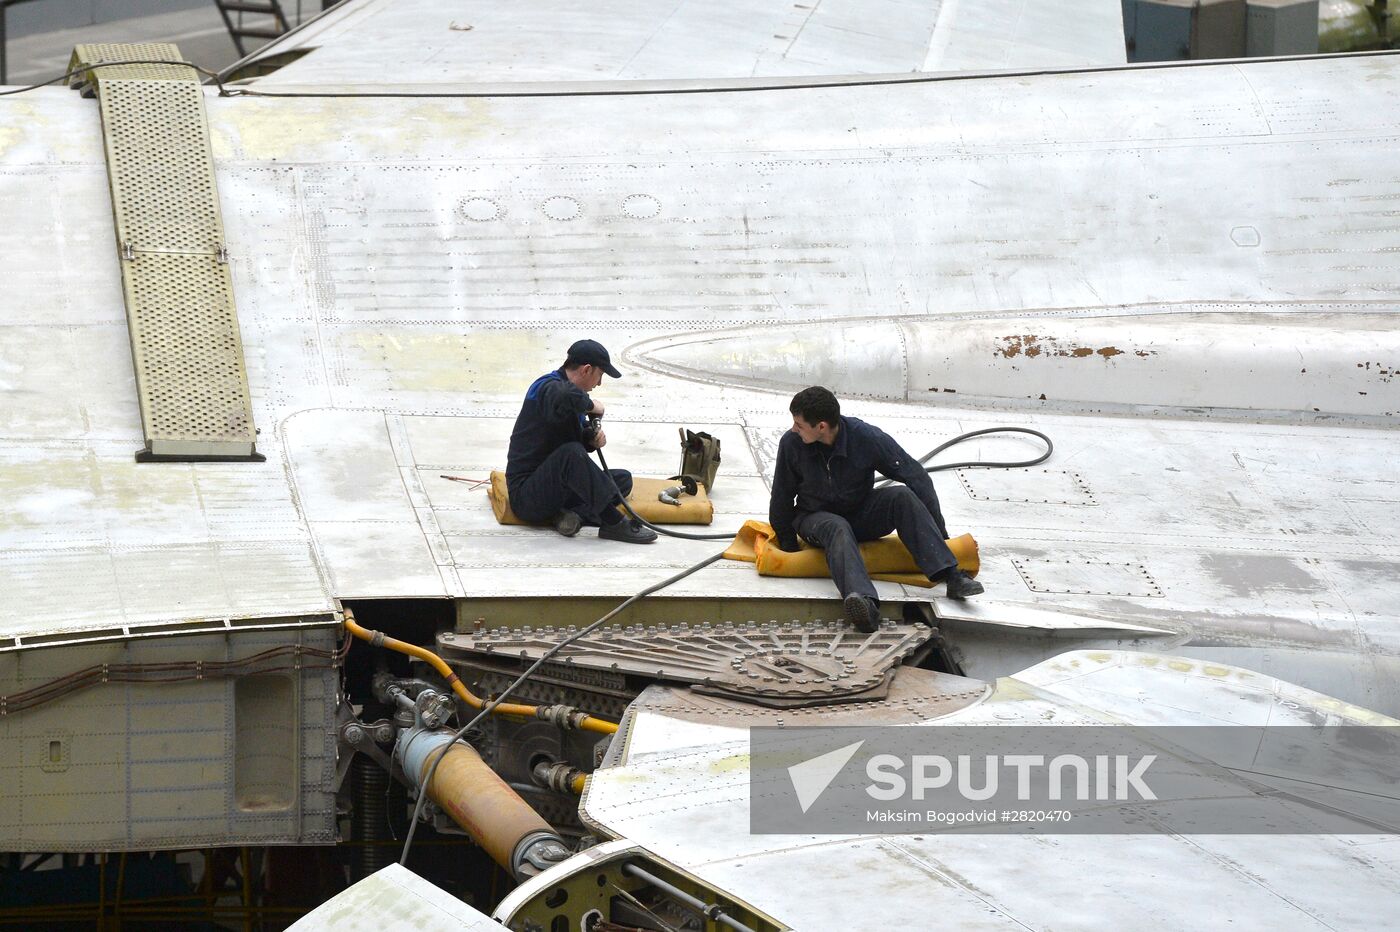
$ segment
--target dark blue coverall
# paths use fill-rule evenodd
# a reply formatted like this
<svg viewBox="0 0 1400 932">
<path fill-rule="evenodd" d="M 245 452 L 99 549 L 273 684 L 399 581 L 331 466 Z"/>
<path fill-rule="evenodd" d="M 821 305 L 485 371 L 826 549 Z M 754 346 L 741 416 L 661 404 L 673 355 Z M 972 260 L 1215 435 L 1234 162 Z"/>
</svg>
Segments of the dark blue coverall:
<svg viewBox="0 0 1400 932">
<path fill-rule="evenodd" d="M 805 444 L 798 435 L 789 431 L 779 444 L 770 501 L 770 519 L 779 547 L 788 551 L 799 550 L 798 536 L 825 550 L 828 567 L 842 597 L 857 594 L 879 601 L 856 544 L 877 539 L 895 531 L 913 556 L 920 571 L 935 581 L 958 563 L 946 543 L 946 527 L 933 484 L 923 466 L 880 429 L 855 418 L 842 416 L 834 445 L 817 442 Z M 904 484 L 874 490 L 874 473 Z"/>
<path fill-rule="evenodd" d="M 622 520 L 622 514 L 615 509 L 620 502 L 617 492 L 627 495 L 633 486 L 631 472 L 621 469 L 609 470 L 618 489 L 589 455 L 593 447 L 587 445 L 587 413 L 593 406 L 590 396 L 568 380 L 562 368 L 537 378 L 527 391 L 510 440 L 506 476 L 511 508 L 520 519 L 533 523 L 548 522 L 563 509 L 573 511 L 590 524 L 612 524 Z"/>
</svg>

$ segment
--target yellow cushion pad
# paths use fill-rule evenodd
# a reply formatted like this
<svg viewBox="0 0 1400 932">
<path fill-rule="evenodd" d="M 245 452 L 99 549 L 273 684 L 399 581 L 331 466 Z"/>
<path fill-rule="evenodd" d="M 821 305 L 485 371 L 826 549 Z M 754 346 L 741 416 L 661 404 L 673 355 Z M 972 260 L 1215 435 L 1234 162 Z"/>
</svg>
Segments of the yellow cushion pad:
<svg viewBox="0 0 1400 932">
<path fill-rule="evenodd" d="M 667 505 L 657 499 L 662 490 L 679 484 L 677 480 L 634 477 L 632 491 L 628 498 L 629 503 L 639 516 L 653 524 L 694 524 L 709 525 L 713 518 L 713 506 L 704 488 L 700 486 L 696 496 L 685 494 L 679 496 L 680 506 Z M 525 525 L 530 524 L 517 517 L 510 508 L 504 472 L 492 470 L 488 495 L 496 520 L 502 525 Z"/>
<path fill-rule="evenodd" d="M 799 552 L 784 552 L 774 544 L 774 531 L 768 523 L 750 520 L 746 522 L 724 554 L 725 558 L 755 563 L 759 575 L 798 578 L 821 578 L 830 576 L 824 550 L 802 542 Z M 871 578 L 929 588 L 934 584 L 920 572 L 912 556 L 897 536 L 891 535 L 881 539 L 860 544 L 859 549 Z M 980 568 L 977 543 L 969 533 L 946 541 L 962 569 L 974 577 Z"/>
</svg>

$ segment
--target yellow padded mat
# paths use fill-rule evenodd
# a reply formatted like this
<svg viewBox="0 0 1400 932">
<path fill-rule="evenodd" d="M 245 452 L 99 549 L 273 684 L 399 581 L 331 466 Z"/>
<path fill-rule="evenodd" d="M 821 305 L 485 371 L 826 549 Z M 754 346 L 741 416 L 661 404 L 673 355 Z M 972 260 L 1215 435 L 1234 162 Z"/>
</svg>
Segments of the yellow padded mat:
<svg viewBox="0 0 1400 932">
<path fill-rule="evenodd" d="M 639 516 L 654 524 L 692 524 L 709 525 L 713 518 L 713 506 L 703 486 L 699 488 L 697 496 L 681 495 L 679 506 L 665 505 L 657 499 L 661 490 L 677 485 L 679 481 L 656 478 L 634 477 L 632 491 L 628 498 L 629 503 Z M 520 519 L 510 508 L 506 480 L 503 471 L 492 470 L 488 495 L 496 520 L 502 525 L 526 525 L 531 524 Z"/>
<path fill-rule="evenodd" d="M 775 536 L 770 524 L 751 520 L 746 522 L 724 554 L 725 558 L 754 563 L 760 575 L 796 578 L 822 578 L 830 576 L 824 551 L 801 541 L 802 551 L 785 553 L 772 543 Z M 881 539 L 859 544 L 861 554 L 871 578 L 927 588 L 935 585 L 919 571 L 912 556 L 897 536 L 891 535 Z M 969 533 L 946 541 L 962 569 L 973 577 L 980 570 L 977 542 Z"/>
</svg>

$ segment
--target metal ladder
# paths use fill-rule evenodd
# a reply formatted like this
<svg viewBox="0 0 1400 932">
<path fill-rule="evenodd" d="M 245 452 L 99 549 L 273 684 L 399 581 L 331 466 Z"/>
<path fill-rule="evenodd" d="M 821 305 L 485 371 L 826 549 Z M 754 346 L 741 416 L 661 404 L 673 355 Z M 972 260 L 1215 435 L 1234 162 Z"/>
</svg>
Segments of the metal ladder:
<svg viewBox="0 0 1400 932">
<path fill-rule="evenodd" d="M 214 0 L 240 56 L 246 56 L 249 50 L 245 47 L 244 38 L 272 40 L 284 34 L 291 29 L 279 0 Z M 244 26 L 243 21 L 244 14 L 272 17 L 272 23 L 263 20 L 261 26 Z"/>
</svg>

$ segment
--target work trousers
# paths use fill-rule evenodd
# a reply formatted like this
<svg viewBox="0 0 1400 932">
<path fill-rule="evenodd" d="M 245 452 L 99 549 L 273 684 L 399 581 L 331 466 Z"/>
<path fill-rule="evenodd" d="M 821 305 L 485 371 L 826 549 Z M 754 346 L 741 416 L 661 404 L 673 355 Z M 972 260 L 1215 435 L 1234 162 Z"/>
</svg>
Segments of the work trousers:
<svg viewBox="0 0 1400 932">
<path fill-rule="evenodd" d="M 631 492 L 632 478 L 630 471 L 620 469 L 609 470 L 613 481 L 590 457 L 585 447 L 579 442 L 569 442 L 555 449 L 530 476 L 510 486 L 509 491 L 511 508 L 520 519 L 533 523 L 547 522 L 562 510 L 574 511 L 590 524 L 610 524 L 622 519 L 615 509 L 621 502 L 618 491 L 624 496 Z"/>
<path fill-rule="evenodd" d="M 858 543 L 878 539 L 894 531 L 912 555 L 921 572 L 935 580 L 958 563 L 945 541 L 945 532 L 913 491 L 902 485 L 894 485 L 872 491 L 856 510 L 844 515 L 827 512 L 799 513 L 795 521 L 796 531 L 809 543 L 824 549 L 829 570 L 843 598 L 852 594 L 859 594 L 878 601 L 875 589 L 859 552 Z"/>
</svg>

